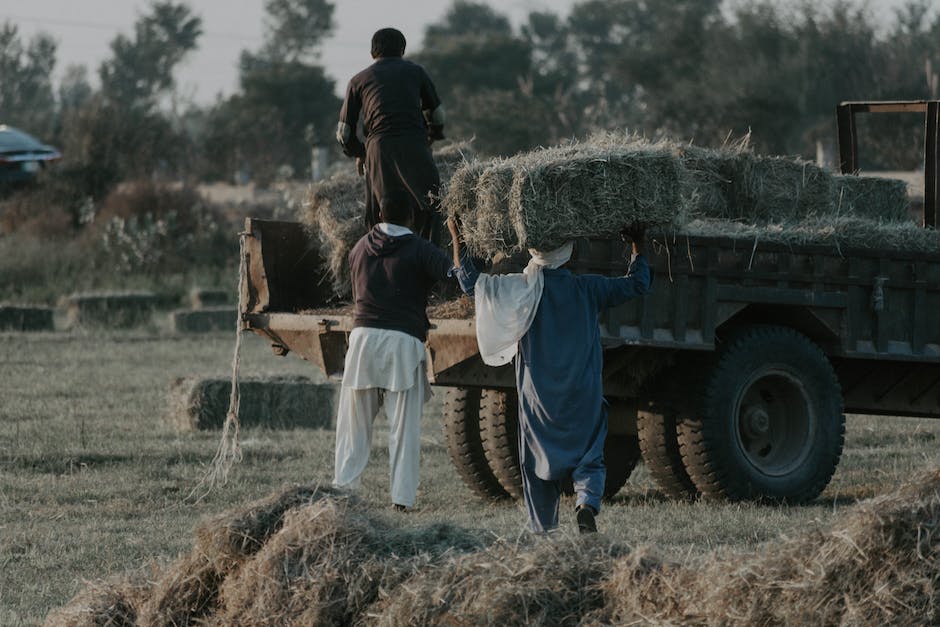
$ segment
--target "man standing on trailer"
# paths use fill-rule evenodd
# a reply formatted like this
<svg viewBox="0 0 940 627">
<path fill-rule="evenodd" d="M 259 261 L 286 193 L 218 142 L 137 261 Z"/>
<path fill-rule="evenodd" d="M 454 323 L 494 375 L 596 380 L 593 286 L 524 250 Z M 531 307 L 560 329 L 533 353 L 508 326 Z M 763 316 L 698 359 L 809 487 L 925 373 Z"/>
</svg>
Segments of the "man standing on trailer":
<svg viewBox="0 0 940 627">
<path fill-rule="evenodd" d="M 440 222 L 436 208 L 440 179 L 430 148 L 431 141 L 443 139 L 444 111 L 434 85 L 424 68 L 403 58 L 406 42 L 402 32 L 392 28 L 382 28 L 372 37 L 371 52 L 374 63 L 351 79 L 341 111 L 337 131 L 337 139 L 347 156 L 356 158 L 360 174 L 366 174 L 366 224 L 371 229 L 378 221 L 378 200 L 392 192 L 402 189 L 408 193 L 415 211 L 414 230 L 427 239 L 439 240 Z M 365 145 L 357 137 L 357 126 L 361 115 Z"/>
<path fill-rule="evenodd" d="M 519 405 L 519 456 L 525 504 L 533 531 L 546 532 L 558 527 L 558 510 L 563 481 L 570 476 L 577 494 L 576 517 L 580 533 L 595 532 L 606 475 L 603 452 L 607 429 L 607 404 L 603 397 L 602 376 L 603 361 L 598 314 L 603 310 L 650 291 L 650 269 L 643 253 L 644 229 L 637 224 L 621 233 L 632 240 L 632 254 L 626 276 L 613 278 L 595 275 L 576 275 L 561 267 L 572 257 L 573 241 L 547 253 L 530 249 L 532 258 L 522 274 L 490 275 L 479 273 L 466 255 L 460 256 L 458 227 L 452 217 L 448 223 L 454 243 L 454 263 L 461 288 L 475 299 L 476 330 L 481 355 L 487 365 L 504 365 L 514 358 Z"/>
<path fill-rule="evenodd" d="M 425 365 L 425 343 L 430 325 L 426 312 L 429 292 L 433 285 L 450 274 L 453 264 L 436 245 L 412 233 L 410 199 L 404 190 L 394 190 L 383 197 L 381 203 L 381 221 L 359 240 L 349 254 L 350 271 L 354 304 L 354 328 L 350 334 L 337 416 L 334 486 L 355 491 L 369 459 L 374 421 L 381 401 L 389 422 L 389 445 L 391 498 L 394 508 L 404 511 L 414 505 L 418 486 L 420 459 L 420 427 L 423 405 L 431 396 Z"/>
</svg>

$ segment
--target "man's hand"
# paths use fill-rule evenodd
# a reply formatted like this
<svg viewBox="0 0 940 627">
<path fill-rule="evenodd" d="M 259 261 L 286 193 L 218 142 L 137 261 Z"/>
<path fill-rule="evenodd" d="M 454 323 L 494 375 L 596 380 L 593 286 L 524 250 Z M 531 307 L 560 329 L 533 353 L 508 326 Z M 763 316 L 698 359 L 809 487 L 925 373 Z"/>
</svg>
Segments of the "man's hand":
<svg viewBox="0 0 940 627">
<path fill-rule="evenodd" d="M 645 247 L 645 240 L 646 224 L 639 222 L 635 222 L 630 225 L 623 227 L 620 232 L 621 239 L 625 242 L 632 242 L 632 254 L 642 254 Z"/>
<path fill-rule="evenodd" d="M 359 176 L 364 176 L 365 171 L 365 167 L 363 158 L 357 156 L 356 161 L 356 166 L 357 172 Z"/>
</svg>

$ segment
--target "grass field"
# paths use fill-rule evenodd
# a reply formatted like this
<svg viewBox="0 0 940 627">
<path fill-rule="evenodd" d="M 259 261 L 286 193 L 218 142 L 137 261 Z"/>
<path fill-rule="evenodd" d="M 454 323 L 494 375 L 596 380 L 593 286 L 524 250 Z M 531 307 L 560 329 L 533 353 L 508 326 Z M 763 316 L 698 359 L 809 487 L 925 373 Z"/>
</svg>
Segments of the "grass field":
<svg viewBox="0 0 940 627">
<path fill-rule="evenodd" d="M 331 431 L 254 429 L 243 431 L 241 441 L 246 456 L 227 483 L 194 505 L 184 501 L 209 464 L 217 446 L 218 432 L 178 433 L 163 419 L 171 380 L 182 375 L 226 376 L 231 359 L 232 339 L 229 333 L 184 338 L 155 330 L 93 334 L 0 334 L 0 626 L 40 623 L 50 609 L 63 605 L 89 581 L 115 577 L 164 563 L 191 546 L 191 529 L 201 517 L 237 506 L 290 484 L 331 479 L 333 436 Z M 711 551 L 752 550 L 766 540 L 828 524 L 853 502 L 891 489 L 916 471 L 939 462 L 940 421 L 848 416 L 846 453 L 832 483 L 817 503 L 801 507 L 775 507 L 740 504 L 672 503 L 659 496 L 642 467 L 598 519 L 603 532 L 629 545 L 648 546 L 662 557 L 691 562 Z M 387 497 L 387 456 L 383 431 L 378 430 L 373 459 L 364 478 L 363 498 L 370 506 L 397 524 L 415 527 L 446 520 L 480 532 L 511 539 L 524 534 L 525 516 L 517 504 L 483 504 L 461 484 L 447 458 L 440 429 L 440 394 L 426 408 L 423 436 L 422 482 L 416 512 L 404 515 L 389 512 Z M 242 371 L 244 375 L 297 374 L 320 377 L 313 367 L 293 356 L 276 358 L 262 340 L 250 335 L 243 344 Z M 561 522 L 570 533 L 574 516 L 565 502 Z"/>
</svg>

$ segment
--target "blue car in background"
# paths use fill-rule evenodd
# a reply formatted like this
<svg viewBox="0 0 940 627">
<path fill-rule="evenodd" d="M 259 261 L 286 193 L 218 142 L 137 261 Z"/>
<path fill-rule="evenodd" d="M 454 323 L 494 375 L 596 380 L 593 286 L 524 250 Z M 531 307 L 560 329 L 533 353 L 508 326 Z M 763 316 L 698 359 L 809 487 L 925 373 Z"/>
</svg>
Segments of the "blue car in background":
<svg viewBox="0 0 940 627">
<path fill-rule="evenodd" d="M 37 175 L 47 164 L 61 159 L 62 155 L 56 148 L 42 143 L 35 138 L 24 132 L 10 126 L 0 125 L 0 184 L 15 183 L 25 183 L 33 181 Z"/>
</svg>

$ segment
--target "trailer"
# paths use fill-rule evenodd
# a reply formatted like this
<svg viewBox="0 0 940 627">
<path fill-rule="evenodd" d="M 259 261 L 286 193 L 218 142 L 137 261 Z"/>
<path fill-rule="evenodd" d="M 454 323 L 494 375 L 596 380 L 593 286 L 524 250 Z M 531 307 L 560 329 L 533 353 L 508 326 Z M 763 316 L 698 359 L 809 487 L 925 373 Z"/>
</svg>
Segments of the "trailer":
<svg viewBox="0 0 940 627">
<path fill-rule="evenodd" d="M 609 432 L 605 448 L 608 497 L 621 488 L 641 459 L 662 491 L 672 498 L 710 498 L 804 502 L 816 498 L 830 481 L 842 453 L 846 413 L 940 418 L 940 265 L 940 251 L 928 253 L 761 243 L 752 247 L 738 238 L 682 236 L 653 242 L 647 254 L 656 276 L 652 293 L 601 313 L 604 394 L 610 403 Z M 427 366 L 430 383 L 445 390 L 443 425 L 447 448 L 457 472 L 470 488 L 487 499 L 521 495 L 517 440 L 517 404 L 512 366 L 487 367 L 479 356 L 473 318 L 432 318 L 427 344 Z M 299 223 L 247 219 L 243 238 L 242 327 L 269 339 L 276 354 L 296 353 L 334 378 L 341 377 L 352 319 L 348 309 L 323 309 L 324 295 L 313 279 L 319 268 L 306 231 Z M 854 114 L 869 112 L 922 111 L 926 114 L 924 228 L 937 225 L 938 101 L 842 103 L 838 111 L 842 172 L 857 173 Z M 570 267 L 574 272 L 621 276 L 627 266 L 622 242 L 616 239 L 578 240 Z"/>
</svg>

